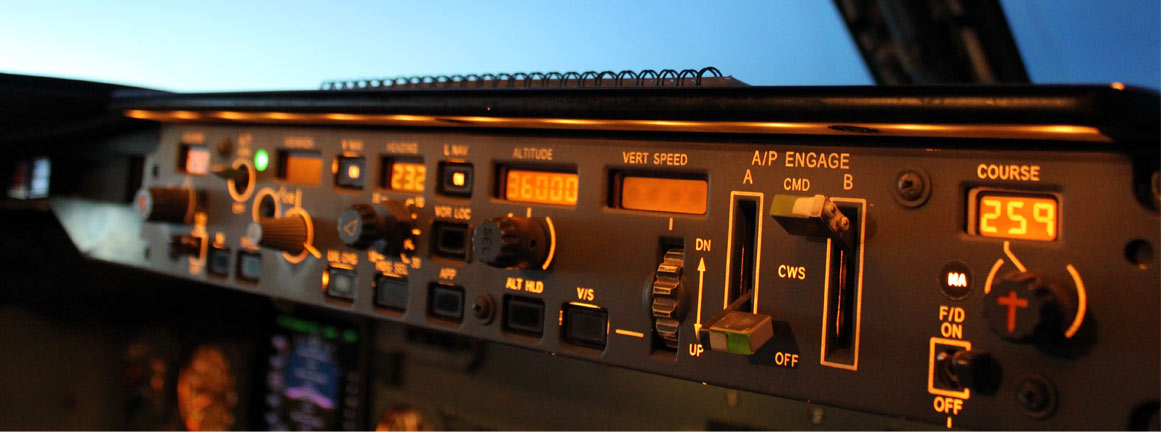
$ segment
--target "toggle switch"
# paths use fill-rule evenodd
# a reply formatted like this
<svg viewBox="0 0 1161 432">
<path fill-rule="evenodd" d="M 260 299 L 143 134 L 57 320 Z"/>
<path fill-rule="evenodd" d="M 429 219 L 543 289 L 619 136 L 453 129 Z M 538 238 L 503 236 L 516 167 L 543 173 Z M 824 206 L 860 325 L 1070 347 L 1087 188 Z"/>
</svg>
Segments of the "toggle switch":
<svg viewBox="0 0 1161 432">
<path fill-rule="evenodd" d="M 771 215 L 789 234 L 802 236 L 831 238 L 839 242 L 845 249 L 849 250 L 853 248 L 854 242 L 850 219 L 841 212 L 836 204 L 824 195 L 816 195 L 812 197 L 804 197 L 789 195 L 775 195 L 772 200 Z"/>
<path fill-rule="evenodd" d="M 711 350 L 744 355 L 751 355 L 755 353 L 773 337 L 773 323 L 771 315 L 748 313 L 738 309 L 751 300 L 752 292 L 747 292 L 732 303 L 724 310 L 712 318 L 705 326 L 706 331 L 702 335 L 703 343 L 709 346 Z"/>
</svg>

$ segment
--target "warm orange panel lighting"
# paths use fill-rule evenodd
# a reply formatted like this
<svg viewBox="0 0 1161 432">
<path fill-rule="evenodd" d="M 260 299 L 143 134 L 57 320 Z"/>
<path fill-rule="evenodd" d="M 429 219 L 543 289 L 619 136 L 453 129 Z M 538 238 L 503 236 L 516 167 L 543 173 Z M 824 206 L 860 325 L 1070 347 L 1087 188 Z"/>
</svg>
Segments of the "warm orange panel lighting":
<svg viewBox="0 0 1161 432">
<path fill-rule="evenodd" d="M 981 236 L 1024 240 L 1051 241 L 1059 237 L 1058 224 L 1059 209 L 1055 198 L 1046 196 L 1037 196 L 994 194 L 989 193 L 980 195 L 977 211 L 977 230 Z"/>
<path fill-rule="evenodd" d="M 512 169 L 506 172 L 506 185 L 503 198 L 512 201 L 564 205 L 575 205 L 577 201 L 579 181 L 578 175 L 574 173 L 568 173 Z"/>
<path fill-rule="evenodd" d="M 284 174 L 284 179 L 291 183 L 306 184 L 317 184 L 321 182 L 322 170 L 322 160 L 318 153 L 311 152 L 286 152 L 282 161 L 285 167 L 280 169 Z"/>
<path fill-rule="evenodd" d="M 621 188 L 621 207 L 626 209 L 648 211 L 687 214 L 706 214 L 708 199 L 708 181 L 701 180 L 627 176 L 622 179 Z"/>
<path fill-rule="evenodd" d="M 393 114 L 374 115 L 341 113 L 312 113 L 215 111 L 204 114 L 191 111 L 168 111 L 126 110 L 123 115 L 133 118 L 161 121 L 181 121 L 208 120 L 268 123 L 347 124 L 455 127 L 488 127 L 599 130 L 686 132 L 773 134 L 906 136 L 1020 139 L 1052 139 L 1074 141 L 1107 142 L 1112 140 L 1095 127 L 1068 125 L 946 124 L 872 123 L 843 125 L 866 131 L 832 129 L 833 123 L 821 122 L 759 122 L 581 119 L 485 117 L 481 116 L 450 116 L 442 117 Z"/>
</svg>

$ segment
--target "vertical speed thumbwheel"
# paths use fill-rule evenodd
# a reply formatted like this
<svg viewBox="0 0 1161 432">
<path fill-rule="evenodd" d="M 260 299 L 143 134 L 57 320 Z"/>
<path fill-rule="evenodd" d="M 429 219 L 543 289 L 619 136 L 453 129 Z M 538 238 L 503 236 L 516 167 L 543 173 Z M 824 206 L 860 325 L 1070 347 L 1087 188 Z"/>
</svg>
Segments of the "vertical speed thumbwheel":
<svg viewBox="0 0 1161 432">
<path fill-rule="evenodd" d="M 671 248 L 665 254 L 654 275 L 653 281 L 650 287 L 651 311 L 654 324 L 654 332 L 658 339 L 669 349 L 676 349 L 678 345 L 678 332 L 680 321 L 684 313 L 681 291 L 684 260 L 684 250 L 679 248 Z"/>
</svg>

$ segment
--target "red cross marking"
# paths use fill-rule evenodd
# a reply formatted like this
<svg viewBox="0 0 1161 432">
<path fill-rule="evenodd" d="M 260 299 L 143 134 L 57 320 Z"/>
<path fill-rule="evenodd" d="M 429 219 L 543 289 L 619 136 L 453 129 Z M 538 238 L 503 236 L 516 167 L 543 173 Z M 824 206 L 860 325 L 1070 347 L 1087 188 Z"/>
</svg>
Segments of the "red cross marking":
<svg viewBox="0 0 1161 432">
<path fill-rule="evenodd" d="M 1026 308 L 1028 305 L 1028 301 L 1019 297 L 1013 289 L 1007 296 L 997 298 L 997 303 L 1002 306 L 1007 306 L 1008 310 L 1007 321 L 1007 331 L 1010 333 L 1014 332 L 1015 328 L 1016 314 L 1017 308 Z"/>
</svg>

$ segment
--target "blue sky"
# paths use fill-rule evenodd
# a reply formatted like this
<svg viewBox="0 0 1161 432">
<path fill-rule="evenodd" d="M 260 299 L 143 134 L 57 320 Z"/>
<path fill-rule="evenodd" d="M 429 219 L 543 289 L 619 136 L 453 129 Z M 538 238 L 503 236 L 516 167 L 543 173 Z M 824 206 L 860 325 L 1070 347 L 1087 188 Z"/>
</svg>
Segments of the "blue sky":
<svg viewBox="0 0 1161 432">
<path fill-rule="evenodd" d="M 318 3 L 300 1 L 254 2 L 209 0 L 194 2 L 99 2 L 7 1 L 0 17 L 0 72 L 35 74 L 116 82 L 177 91 L 312 89 L 323 80 L 404 75 L 567 70 L 698 68 L 711 65 L 748 83 L 764 85 L 822 85 L 871 84 L 870 78 L 832 2 L 823 0 L 711 1 L 575 1 L 564 3 L 537 1 L 457 2 L 414 1 L 402 2 L 359 1 Z M 1021 50 L 1033 46 L 1044 54 L 1024 55 L 1033 78 L 1048 82 L 1106 82 L 1115 80 L 1158 87 L 1158 3 L 1136 0 L 1119 3 L 1109 19 L 1089 20 L 1104 2 L 1065 2 L 1005 1 L 1014 16 L 1039 23 L 1041 30 L 1015 31 Z M 1066 32 L 1055 23 L 1072 19 Z M 1097 54 L 1073 53 L 1078 46 Z"/>
</svg>

